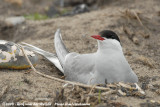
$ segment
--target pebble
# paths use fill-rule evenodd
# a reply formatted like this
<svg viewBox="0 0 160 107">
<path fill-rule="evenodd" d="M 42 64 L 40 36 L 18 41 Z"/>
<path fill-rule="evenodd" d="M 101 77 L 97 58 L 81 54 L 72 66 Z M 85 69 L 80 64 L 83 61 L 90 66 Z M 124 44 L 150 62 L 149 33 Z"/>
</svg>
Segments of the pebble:
<svg viewBox="0 0 160 107">
<path fill-rule="evenodd" d="M 10 17 L 5 19 L 4 21 L 7 26 L 12 27 L 22 23 L 25 22 L 25 18 L 22 16 L 18 16 L 14 17 Z"/>
<path fill-rule="evenodd" d="M 3 40 L 0 40 L 0 68 L 2 69 L 6 68 L 7 69 L 25 69 L 30 68 L 30 66 L 27 61 L 23 54 L 22 50 L 21 50 L 20 46 L 12 42 Z M 38 58 L 32 51 L 25 49 L 24 49 L 26 54 L 30 60 L 33 65 L 35 66 L 37 64 Z"/>
</svg>

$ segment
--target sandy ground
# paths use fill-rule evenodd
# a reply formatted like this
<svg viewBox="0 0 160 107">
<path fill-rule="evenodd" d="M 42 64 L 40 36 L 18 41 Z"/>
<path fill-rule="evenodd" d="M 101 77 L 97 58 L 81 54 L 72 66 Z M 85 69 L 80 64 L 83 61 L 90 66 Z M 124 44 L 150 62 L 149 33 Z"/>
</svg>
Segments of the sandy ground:
<svg viewBox="0 0 160 107">
<path fill-rule="evenodd" d="M 127 59 L 131 67 L 138 76 L 139 80 L 138 84 L 142 87 L 143 83 L 147 84 L 147 88 L 145 88 L 146 96 L 144 99 L 133 96 L 128 97 L 124 96 L 110 95 L 117 98 L 112 101 L 115 102 L 121 102 L 129 106 L 135 107 L 139 107 L 141 103 L 147 102 L 147 100 L 151 100 L 160 101 L 160 35 L 160 6 L 159 8 L 160 2 L 157 0 L 136 0 L 132 1 L 128 0 L 118 0 L 120 1 L 110 2 L 98 10 L 70 17 L 64 17 L 56 18 L 40 21 L 35 21 L 27 20 L 24 24 L 19 25 L 15 28 L 5 29 L 5 32 L 1 30 L 0 36 L 5 39 L 18 42 L 26 42 L 36 46 L 50 52 L 55 53 L 54 45 L 53 41 L 55 32 L 57 28 L 60 28 L 62 32 L 62 36 L 67 48 L 72 52 L 86 53 L 93 52 L 97 51 L 97 43 L 94 39 L 90 38 L 90 35 L 96 34 L 102 30 L 107 29 L 115 31 L 119 35 L 125 56 Z M 6 91 L 3 95 L 0 95 L 0 103 L 9 102 L 19 102 L 24 101 L 28 102 L 35 101 L 46 101 L 46 99 L 54 103 L 56 99 L 57 100 L 62 102 L 63 98 L 57 98 L 56 95 L 62 88 L 63 83 L 48 79 L 37 74 L 31 71 L 31 69 L 27 70 L 9 70 L 0 70 L 0 88 L 1 92 L 7 85 L 8 87 Z M 63 76 L 54 65 L 46 60 L 46 59 L 39 55 L 39 62 L 35 68 L 42 73 L 60 78 Z M 70 101 L 82 103 L 86 102 L 85 98 L 81 101 L 79 97 L 75 97 L 72 94 L 78 95 L 75 90 L 67 92 L 69 91 L 66 88 L 63 96 L 70 99 Z M 89 102 L 94 106 L 100 104 L 95 101 L 91 99 Z M 129 34 L 123 32 L 127 29 Z M 89 90 L 80 89 L 87 92 L 90 91 Z M 139 21 L 136 16 L 136 14 L 140 19 Z M 147 107 L 147 105 L 143 105 L 142 107 Z M 85 93 L 80 91 L 82 95 Z M 107 99 L 111 97 L 108 95 Z M 105 102 L 102 100 L 101 104 Z M 132 35 L 133 37 L 129 36 Z"/>
</svg>

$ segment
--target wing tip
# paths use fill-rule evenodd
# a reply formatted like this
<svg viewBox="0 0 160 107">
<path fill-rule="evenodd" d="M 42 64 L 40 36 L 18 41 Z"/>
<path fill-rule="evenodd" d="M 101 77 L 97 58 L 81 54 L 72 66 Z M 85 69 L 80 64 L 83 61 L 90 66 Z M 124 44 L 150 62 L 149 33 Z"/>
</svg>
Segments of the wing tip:
<svg viewBox="0 0 160 107">
<path fill-rule="evenodd" d="M 61 34 L 61 29 L 59 27 L 55 33 L 55 38 L 57 38 L 61 37 L 59 38 L 62 39 Z M 55 41 L 57 39 L 53 40 Z"/>
<path fill-rule="evenodd" d="M 59 27 L 56 32 L 56 33 L 60 33 L 61 31 L 61 29 Z"/>
</svg>

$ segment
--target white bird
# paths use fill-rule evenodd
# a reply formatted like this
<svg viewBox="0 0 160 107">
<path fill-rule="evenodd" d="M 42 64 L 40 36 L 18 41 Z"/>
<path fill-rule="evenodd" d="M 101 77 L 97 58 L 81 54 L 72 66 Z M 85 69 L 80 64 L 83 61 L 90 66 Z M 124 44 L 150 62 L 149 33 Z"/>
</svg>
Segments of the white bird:
<svg viewBox="0 0 160 107">
<path fill-rule="evenodd" d="M 97 52 L 93 53 L 85 54 L 81 54 L 73 52 L 69 52 L 66 48 L 62 40 L 60 29 L 58 29 L 55 34 L 54 44 L 57 55 L 57 58 L 54 54 L 38 49 L 38 48 L 31 45 L 24 43 L 29 46 L 31 47 L 27 47 L 32 50 L 41 54 L 51 61 L 66 77 L 65 79 L 70 81 L 74 81 L 86 84 L 99 84 L 112 83 L 121 82 L 130 83 L 134 83 L 138 82 L 138 80 L 137 76 L 132 70 L 130 66 L 124 56 L 120 42 L 119 38 L 118 38 L 117 34 L 112 31 L 108 30 L 104 30 L 99 33 L 99 35 L 90 36 L 98 40 L 98 48 Z M 48 55 L 51 54 L 50 56 L 51 56 L 49 59 Z"/>
</svg>

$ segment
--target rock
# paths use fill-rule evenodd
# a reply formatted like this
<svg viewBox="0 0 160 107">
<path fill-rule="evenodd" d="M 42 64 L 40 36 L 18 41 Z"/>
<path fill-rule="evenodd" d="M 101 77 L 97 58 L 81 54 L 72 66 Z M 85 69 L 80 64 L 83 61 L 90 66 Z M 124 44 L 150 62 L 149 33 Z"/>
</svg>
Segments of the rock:
<svg viewBox="0 0 160 107">
<path fill-rule="evenodd" d="M 12 27 L 22 23 L 25 22 L 25 18 L 22 16 L 18 16 L 16 17 L 10 17 L 5 19 L 4 21 L 7 26 L 11 26 Z"/>
<path fill-rule="evenodd" d="M 0 68 L 13 69 L 23 69 L 30 68 L 30 66 L 27 61 L 23 54 L 22 50 L 21 50 L 20 46 L 12 42 L 3 40 L 0 40 Z M 25 49 L 25 52 L 28 57 L 33 65 L 35 66 L 38 60 L 38 58 L 32 51 Z"/>
<path fill-rule="evenodd" d="M 86 4 L 90 6 L 97 3 L 97 0 L 56 0 L 55 3 L 56 4 L 62 7 L 71 6 L 76 6 L 82 4 Z"/>
<path fill-rule="evenodd" d="M 72 14 L 77 14 L 87 12 L 89 12 L 89 8 L 86 4 L 82 4 L 80 5 L 79 5 L 73 8 L 75 9 L 72 10 Z"/>
<path fill-rule="evenodd" d="M 82 13 L 87 12 L 89 12 L 90 11 L 88 6 L 85 4 L 80 4 L 82 5 L 75 6 L 71 12 L 64 14 L 64 16 L 73 15 Z"/>
</svg>

